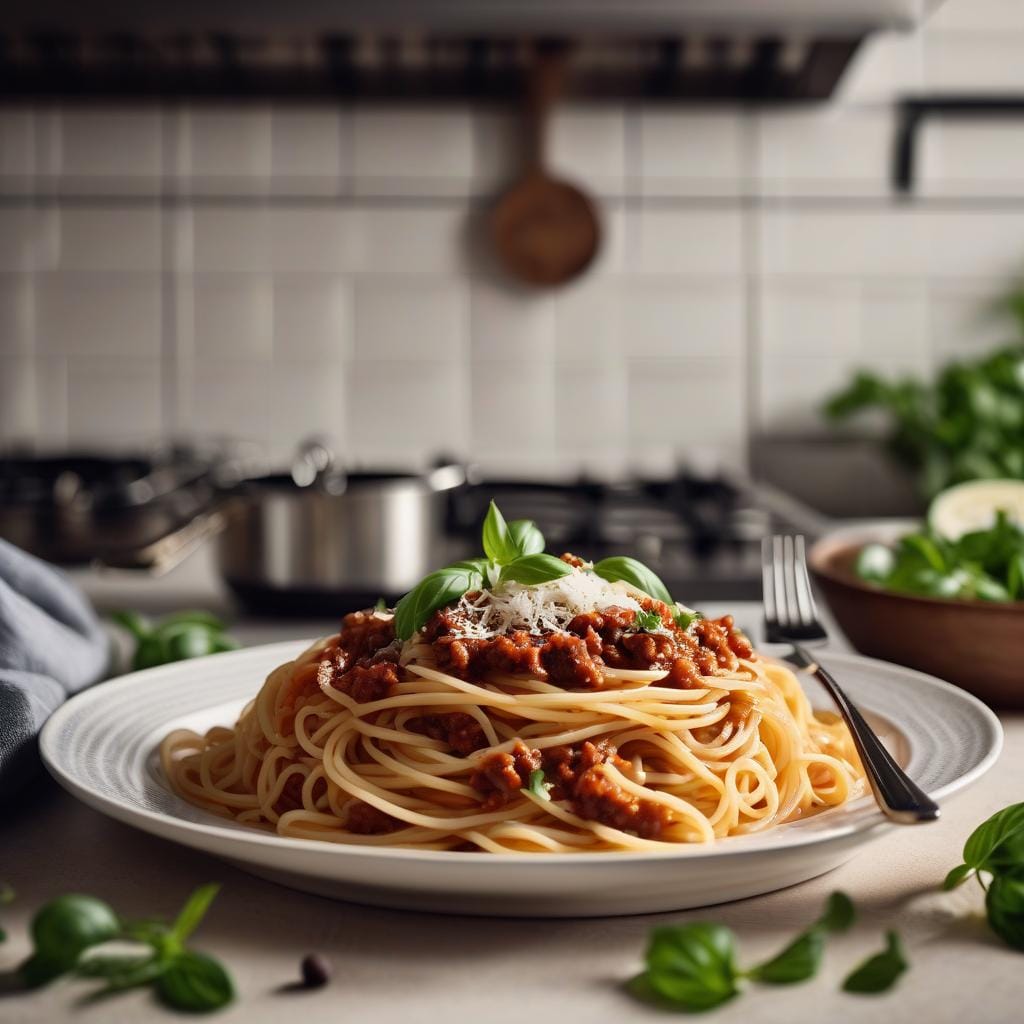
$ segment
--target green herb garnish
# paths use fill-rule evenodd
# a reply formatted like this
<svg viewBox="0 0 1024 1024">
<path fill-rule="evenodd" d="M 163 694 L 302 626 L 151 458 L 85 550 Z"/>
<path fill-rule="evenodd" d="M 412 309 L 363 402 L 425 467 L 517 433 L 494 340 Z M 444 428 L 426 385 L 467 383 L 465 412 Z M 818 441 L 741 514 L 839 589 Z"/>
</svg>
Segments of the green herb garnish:
<svg viewBox="0 0 1024 1024">
<path fill-rule="evenodd" d="M 860 578 L 893 591 L 924 596 L 953 599 L 978 599 L 999 602 L 1024 600 L 1024 529 L 1000 511 L 992 528 L 967 533 L 955 541 L 946 540 L 928 528 L 905 536 L 892 548 L 878 544 L 867 544 L 859 553 L 855 568 Z"/>
<path fill-rule="evenodd" d="M 974 875 L 986 893 L 985 905 L 988 922 L 994 933 L 1013 948 L 1024 950 L 1024 802 L 1005 807 L 978 826 L 965 843 L 963 854 L 964 861 L 947 874 L 942 887 L 947 890 L 955 888 Z"/>
<path fill-rule="evenodd" d="M 892 987 L 909 966 L 904 954 L 898 934 L 891 930 L 886 933 L 886 945 L 884 950 L 870 957 L 847 976 L 843 983 L 843 990 L 850 993 L 865 994 L 876 994 L 884 992 Z"/>
<path fill-rule="evenodd" d="M 640 609 L 636 613 L 631 627 L 638 632 L 654 632 L 662 628 L 664 624 L 660 614 L 653 609 L 649 610 Z"/>
<path fill-rule="evenodd" d="M 506 582 L 514 582 L 527 586 L 533 586 L 560 579 L 572 573 L 572 567 L 561 559 L 544 552 L 544 537 L 531 520 L 517 520 L 507 524 L 495 502 L 491 501 L 482 527 L 482 541 L 485 557 L 465 560 L 431 573 L 399 601 L 395 610 L 395 632 L 398 639 L 407 640 L 421 628 L 435 611 L 457 600 L 469 592 Z M 608 558 L 594 566 L 592 571 L 609 581 L 626 580 L 657 599 L 672 604 L 667 590 L 655 574 L 640 562 L 630 558 Z"/>
<path fill-rule="evenodd" d="M 697 621 L 705 617 L 700 612 L 677 603 L 672 606 L 673 618 L 677 627 L 682 630 L 686 630 Z"/>
<path fill-rule="evenodd" d="M 637 560 L 626 556 L 617 556 L 604 559 L 592 566 L 594 573 L 610 582 L 623 581 L 632 585 L 656 599 L 668 605 L 673 605 L 671 596 L 664 584 L 656 574 L 645 565 Z"/>
<path fill-rule="evenodd" d="M 220 1009 L 234 997 L 233 983 L 224 968 L 212 958 L 188 949 L 185 943 L 202 920 L 220 887 L 216 885 L 206 885 L 193 892 L 172 925 L 153 920 L 132 923 L 122 921 L 108 904 L 91 896 L 71 894 L 57 898 L 44 906 L 36 913 L 31 926 L 34 949 L 30 957 L 22 963 L 17 973 L 24 988 L 37 988 L 67 974 L 104 983 L 87 997 L 93 1000 L 131 989 L 151 985 L 160 1000 L 173 1009 L 191 1012 L 204 1012 Z M 104 953 L 101 947 L 113 941 L 134 943 L 143 949 L 130 953 Z"/>
<path fill-rule="evenodd" d="M 237 642 L 225 632 L 226 626 L 221 620 L 204 611 L 189 610 L 167 616 L 154 623 L 135 612 L 119 611 L 112 614 L 111 619 L 132 634 L 137 644 L 131 663 L 133 671 L 238 648 Z"/>
<path fill-rule="evenodd" d="M 734 934 L 726 927 L 708 922 L 656 928 L 651 933 L 646 954 L 646 970 L 627 984 L 628 990 L 636 998 L 670 1009 L 693 1013 L 711 1009 L 735 997 L 740 991 L 744 978 L 768 984 L 787 984 L 808 980 L 820 969 L 826 934 L 847 930 L 855 918 L 853 904 L 845 894 L 836 891 L 829 898 L 822 916 L 773 958 L 749 970 L 742 970 L 736 966 L 736 943 Z"/>
<path fill-rule="evenodd" d="M 551 801 L 550 791 L 554 785 L 545 781 L 545 775 L 543 770 L 535 770 L 530 773 L 529 780 L 528 791 L 542 800 Z"/>
</svg>

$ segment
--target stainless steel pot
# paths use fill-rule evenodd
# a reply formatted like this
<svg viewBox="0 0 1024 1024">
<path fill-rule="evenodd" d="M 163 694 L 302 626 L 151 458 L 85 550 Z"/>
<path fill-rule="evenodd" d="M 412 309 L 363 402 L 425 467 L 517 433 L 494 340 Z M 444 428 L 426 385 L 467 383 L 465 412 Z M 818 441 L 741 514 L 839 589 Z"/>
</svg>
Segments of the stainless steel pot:
<svg viewBox="0 0 1024 1024">
<path fill-rule="evenodd" d="M 244 482 L 225 509 L 226 527 L 216 540 L 219 566 L 224 579 L 248 606 L 273 612 L 330 613 L 371 603 L 382 596 L 391 601 L 410 589 L 445 558 L 444 520 L 447 491 L 464 479 L 458 467 L 449 466 L 424 476 L 402 473 L 339 473 L 326 469 L 309 475 L 301 466 L 290 474 L 277 474 Z M 334 603 L 325 607 L 322 601 L 329 596 Z"/>
</svg>

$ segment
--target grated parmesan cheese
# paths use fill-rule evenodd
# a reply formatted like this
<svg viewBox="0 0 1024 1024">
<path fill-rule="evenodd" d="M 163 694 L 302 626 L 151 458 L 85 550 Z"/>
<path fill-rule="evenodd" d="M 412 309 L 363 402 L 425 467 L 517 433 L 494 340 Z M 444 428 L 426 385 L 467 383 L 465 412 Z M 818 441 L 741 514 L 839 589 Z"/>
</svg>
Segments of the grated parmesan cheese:
<svg viewBox="0 0 1024 1024">
<path fill-rule="evenodd" d="M 628 583 L 607 581 L 595 574 L 574 567 L 570 574 L 557 580 L 529 586 L 514 582 L 506 582 L 479 592 L 471 598 L 464 594 L 453 610 L 459 624 L 457 635 L 480 639 L 490 639 L 516 629 L 523 629 L 533 633 L 564 631 L 572 619 L 581 612 L 600 611 L 615 606 L 639 611 L 641 606 L 633 594 L 637 593 Z"/>
</svg>

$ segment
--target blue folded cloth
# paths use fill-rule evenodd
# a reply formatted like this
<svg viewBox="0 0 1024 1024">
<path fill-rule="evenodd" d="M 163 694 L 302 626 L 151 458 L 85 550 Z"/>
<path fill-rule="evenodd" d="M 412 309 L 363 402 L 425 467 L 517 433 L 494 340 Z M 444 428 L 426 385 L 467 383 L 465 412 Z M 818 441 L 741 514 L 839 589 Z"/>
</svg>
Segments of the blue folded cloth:
<svg viewBox="0 0 1024 1024">
<path fill-rule="evenodd" d="M 111 661 L 110 639 L 86 600 L 66 577 L 51 566 L 0 539 L 0 802 L 16 794 L 36 771 L 38 764 L 36 737 L 47 717 L 68 697 L 104 677 Z"/>
</svg>

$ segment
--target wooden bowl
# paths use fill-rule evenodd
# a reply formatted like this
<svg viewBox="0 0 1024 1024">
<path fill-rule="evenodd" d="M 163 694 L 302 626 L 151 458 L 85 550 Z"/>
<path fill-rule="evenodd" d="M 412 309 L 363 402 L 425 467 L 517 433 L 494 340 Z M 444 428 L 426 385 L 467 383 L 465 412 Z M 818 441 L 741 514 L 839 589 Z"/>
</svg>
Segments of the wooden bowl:
<svg viewBox="0 0 1024 1024">
<path fill-rule="evenodd" d="M 971 600 L 949 600 L 894 593 L 861 580 L 853 570 L 857 556 L 864 544 L 875 541 L 887 542 L 913 529 L 915 524 L 896 526 L 891 523 L 871 528 L 845 529 L 821 538 L 810 550 L 808 561 L 819 588 L 824 594 L 834 618 L 854 648 L 863 654 L 914 668 L 961 686 L 994 707 L 1024 709 L 1024 601 L 1008 604 Z"/>
</svg>

